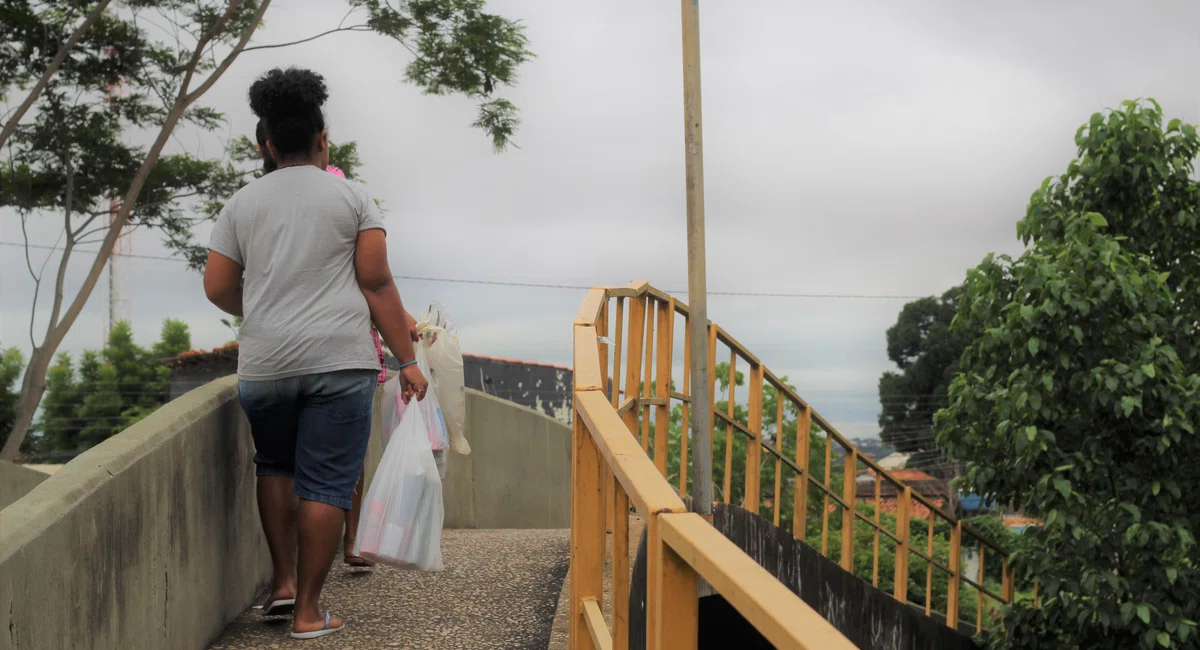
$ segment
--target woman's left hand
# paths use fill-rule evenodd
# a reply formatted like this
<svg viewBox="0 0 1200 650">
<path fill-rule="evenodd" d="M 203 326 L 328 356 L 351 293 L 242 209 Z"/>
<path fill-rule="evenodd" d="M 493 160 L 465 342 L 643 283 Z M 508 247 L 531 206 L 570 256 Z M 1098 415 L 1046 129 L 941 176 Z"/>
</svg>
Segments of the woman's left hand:
<svg viewBox="0 0 1200 650">
<path fill-rule="evenodd" d="M 415 343 L 420 341 L 420 335 L 418 331 L 418 324 L 416 319 L 409 313 L 405 311 L 406 320 L 412 341 Z"/>
</svg>

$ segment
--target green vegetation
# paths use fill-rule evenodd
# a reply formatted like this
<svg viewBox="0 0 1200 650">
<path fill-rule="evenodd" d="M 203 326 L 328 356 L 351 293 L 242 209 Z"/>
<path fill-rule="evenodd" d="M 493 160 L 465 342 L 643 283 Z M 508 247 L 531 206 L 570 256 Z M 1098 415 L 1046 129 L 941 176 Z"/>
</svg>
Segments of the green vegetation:
<svg viewBox="0 0 1200 650">
<path fill-rule="evenodd" d="M 477 100 L 480 110 L 473 126 L 484 130 L 496 151 L 505 149 L 520 122 L 514 104 L 493 94 L 502 86 L 515 84 L 519 66 L 532 57 L 522 23 L 487 12 L 484 0 L 410 0 L 396 4 L 375 0 L 348 0 L 346 17 L 340 26 L 296 43 L 274 43 L 247 47 L 271 5 L 270 0 L 250 0 L 221 7 L 207 2 L 144 0 L 83 8 L 76 2 L 6 3 L 0 27 L 0 96 L 17 108 L 0 118 L 0 208 L 16 211 L 23 224 L 37 218 L 62 227 L 54 265 L 27 259 L 35 288 L 32 313 L 44 319 L 41 340 L 34 342 L 12 424 L 0 457 L 11 459 L 22 445 L 40 403 L 56 353 L 92 293 L 118 236 L 135 228 L 159 232 L 167 246 L 195 260 L 194 226 L 213 215 L 202 208 L 221 201 L 245 181 L 242 172 L 223 158 L 210 158 L 190 153 L 178 131 L 213 132 L 224 128 L 225 115 L 199 102 L 242 53 L 251 49 L 293 45 L 335 32 L 370 32 L 396 42 L 411 59 L 403 77 L 430 95 L 458 94 Z M 66 269 L 83 254 L 88 270 L 79 288 L 65 286 Z M 52 299 L 47 313 L 38 314 L 38 295 Z M 168 141 L 185 149 L 164 154 Z"/>
<path fill-rule="evenodd" d="M 24 365 L 24 359 L 19 349 L 15 348 L 0 349 L 0 432 L 5 432 L 9 430 L 15 420 L 18 397 L 17 386 L 18 382 L 21 378 Z"/>
<path fill-rule="evenodd" d="M 881 376 L 878 387 L 881 410 L 879 421 L 881 439 L 902 452 L 913 454 L 907 466 L 924 469 L 937 476 L 950 477 L 953 473 L 945 471 L 946 460 L 936 445 L 933 429 L 933 415 L 945 405 L 948 386 L 958 371 L 958 361 L 967 343 L 967 338 L 952 331 L 950 327 L 956 312 L 955 303 L 962 288 L 954 287 L 938 298 L 929 296 L 906 304 L 898 316 L 897 321 L 886 333 L 888 357 L 901 371 L 888 371 Z"/>
<path fill-rule="evenodd" d="M 110 333 L 107 347 L 100 351 L 88 350 L 81 355 L 77 365 L 66 352 L 59 354 L 47 377 L 47 388 L 40 417 L 36 425 L 36 434 L 29 439 L 29 450 L 40 453 L 82 451 L 94 446 L 147 416 L 168 400 L 170 370 L 157 362 L 189 350 L 191 345 L 187 324 L 167 318 L 163 324 L 160 340 L 149 349 L 135 345 L 129 323 L 119 322 Z"/>
<path fill-rule="evenodd" d="M 951 456 L 967 463 L 965 485 L 974 492 L 1013 504 L 1046 524 L 1029 530 L 1011 560 L 1020 586 L 1040 582 L 1041 607 L 1020 598 L 1006 618 L 1007 635 L 989 640 L 993 649 L 1200 648 L 1200 554 L 1197 550 L 1200 439 L 1195 432 L 1200 420 L 1200 254 L 1200 187 L 1193 168 L 1200 146 L 1196 128 L 1173 119 L 1165 125 L 1159 105 L 1126 101 L 1119 110 L 1094 115 L 1077 133 L 1078 156 L 1061 176 L 1047 179 L 1033 196 L 1017 231 L 1029 249 L 1017 259 L 990 256 L 968 273 L 955 322 L 959 332 L 978 332 L 961 359 L 962 373 L 949 389 L 950 406 L 936 417 L 940 443 Z"/>
<path fill-rule="evenodd" d="M 842 550 L 842 508 L 817 487 L 807 487 L 806 542 L 834 561 L 840 563 Z M 760 471 L 760 489 L 762 500 L 757 514 L 773 522 L 775 501 L 780 505 L 780 527 L 791 532 L 796 489 L 796 472 L 786 463 L 780 462 L 780 492 L 775 494 L 776 463 L 774 455 L 764 449 Z M 779 390 L 765 385 L 762 430 L 766 443 L 782 451 L 784 458 L 795 460 L 798 413 L 785 398 L 782 425 L 778 421 Z M 949 596 L 949 575 L 936 566 L 930 575 L 929 564 L 915 553 L 909 553 L 908 601 L 924 608 L 928 583 L 930 609 L 945 613 Z M 876 580 L 875 527 L 860 520 L 854 524 L 854 574 L 867 581 Z M 747 436 L 733 432 L 729 502 L 744 504 Z M 668 432 L 668 481 L 678 489 L 681 439 L 683 434 L 682 405 L 672 408 Z M 713 482 L 715 499 L 723 500 L 725 453 L 728 428 L 718 417 L 713 434 Z M 880 534 L 877 586 L 890 594 L 894 590 L 896 544 L 886 535 Z M 1016 537 L 994 516 L 981 516 L 966 522 L 971 526 L 978 525 L 987 540 L 1009 551 L 1016 545 Z M 808 472 L 824 483 L 827 435 L 817 423 L 811 424 Z M 945 520 L 936 519 L 932 536 L 933 558 L 943 566 L 950 566 L 950 526 Z M 990 550 L 986 553 L 984 586 L 994 594 L 1001 594 L 1001 556 Z M 845 461 L 839 445 L 833 443 L 828 484 L 836 495 L 842 496 Z M 974 624 L 979 603 L 976 590 L 963 582 L 959 600 L 960 620 Z M 930 542 L 929 519 L 911 517 L 912 548 L 928 555 Z M 727 396 L 730 377 L 729 364 L 722 362 L 715 368 L 717 396 Z M 994 628 L 1000 605 L 985 596 L 984 628 Z M 885 511 L 880 513 L 880 526 L 895 536 L 897 532 L 897 516 Z M 749 427 L 749 409 L 734 401 L 734 420 Z M 857 513 L 874 522 L 875 510 L 873 502 L 856 502 Z M 728 412 L 728 399 L 720 399 L 714 404 L 717 412 Z M 649 423 L 651 457 L 654 453 L 654 418 Z M 739 371 L 733 378 L 736 387 L 745 386 L 745 375 Z M 977 548 L 978 544 L 967 537 L 963 548 Z M 795 391 L 784 376 L 783 385 Z M 735 393 L 744 395 L 744 387 Z"/>
</svg>

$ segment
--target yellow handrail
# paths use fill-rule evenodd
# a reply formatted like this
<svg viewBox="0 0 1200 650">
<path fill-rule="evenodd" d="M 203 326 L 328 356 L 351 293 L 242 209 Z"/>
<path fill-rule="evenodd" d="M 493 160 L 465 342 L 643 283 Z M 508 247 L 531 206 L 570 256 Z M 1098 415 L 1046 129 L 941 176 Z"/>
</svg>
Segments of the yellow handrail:
<svg viewBox="0 0 1200 650">
<path fill-rule="evenodd" d="M 588 292 L 574 323 L 574 368 L 570 618 L 571 648 L 628 648 L 629 512 L 631 503 L 647 528 L 646 647 L 696 648 L 698 577 L 702 577 L 776 646 L 782 648 L 853 648 L 849 641 L 809 606 L 697 515 L 688 513 L 680 495 L 688 490 L 688 436 L 684 432 L 674 444 L 670 441 L 672 403 L 679 403 L 686 433 L 691 396 L 687 371 L 679 393 L 671 383 L 675 342 L 676 316 L 688 317 L 687 305 L 642 281 L 622 288 L 597 288 Z M 947 577 L 944 615 L 949 626 L 958 627 L 960 591 L 964 585 L 976 591 L 975 629 L 983 629 L 985 599 L 994 606 L 1013 600 L 1013 580 L 1004 559 L 999 595 L 985 584 L 984 554 L 1001 550 L 863 454 L 727 332 L 709 322 L 709 380 L 715 395 L 717 347 L 724 344 L 730 352 L 727 412 L 713 414 L 724 430 L 722 473 L 722 499 L 729 504 L 740 487 L 745 509 L 762 515 L 763 449 L 774 467 L 770 508 L 773 521 L 780 525 L 784 487 L 793 488 L 791 527 L 795 537 L 804 541 L 813 504 L 820 508 L 820 550 L 830 555 L 831 514 L 840 514 L 841 541 L 836 547 L 843 569 L 855 572 L 856 524 L 868 525 L 872 562 L 861 577 L 879 585 L 881 543 L 895 548 L 894 597 L 908 603 L 911 569 L 924 574 L 924 610 L 933 613 L 934 570 Z M 611 560 L 613 605 L 611 631 L 603 616 L 606 533 L 612 532 Z M 737 413 L 734 387 L 739 359 L 750 368 L 745 423 Z M 746 439 L 744 487 L 732 485 L 734 436 Z M 978 582 L 963 573 L 963 543 L 968 539 L 979 544 Z M 895 491 L 896 522 L 894 532 L 880 518 L 882 486 Z M 782 436 L 788 406 L 796 415 L 794 459 L 786 456 Z M 857 478 L 870 471 L 874 500 L 858 498 Z M 811 451 L 823 443 L 823 476 L 813 476 Z M 774 388 L 778 399 L 774 413 L 764 413 L 765 386 Z M 840 448 L 841 485 L 833 485 L 834 447 Z M 668 482 L 668 469 L 673 459 L 679 458 L 677 487 Z M 764 434 L 764 419 L 773 417 L 774 435 Z M 929 521 L 912 525 L 917 508 Z M 873 502 L 873 512 L 858 509 Z"/>
</svg>

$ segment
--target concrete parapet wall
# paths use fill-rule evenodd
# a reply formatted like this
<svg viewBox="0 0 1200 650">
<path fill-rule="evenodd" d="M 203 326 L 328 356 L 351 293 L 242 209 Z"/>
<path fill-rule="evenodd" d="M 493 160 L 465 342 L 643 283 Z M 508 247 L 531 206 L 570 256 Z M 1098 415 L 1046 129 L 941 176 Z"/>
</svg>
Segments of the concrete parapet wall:
<svg viewBox="0 0 1200 650">
<path fill-rule="evenodd" d="M 69 648 L 148 650 L 205 648 L 266 589 L 271 567 L 256 508 L 252 437 L 237 398 L 236 377 L 224 378 L 192 391 L 166 405 L 142 421 L 78 457 L 28 491 L 23 485 L 13 488 L 28 493 L 0 511 L 0 648 L 18 650 Z M 469 390 L 466 432 L 474 453 L 450 458 L 444 490 L 447 528 L 569 528 L 571 435 L 568 427 L 538 412 Z M 381 457 L 380 419 L 377 408 L 367 459 L 368 484 Z M 20 467 L 0 467 L 0 482 L 9 469 L 38 474 Z"/>
<path fill-rule="evenodd" d="M 571 432 L 567 426 L 537 411 L 468 389 L 466 433 L 473 452 L 467 456 L 454 454 L 448 459 L 447 474 L 444 484 L 445 525 L 449 528 L 563 529 L 570 525 L 570 485 Z"/>
<path fill-rule="evenodd" d="M 0 513 L 0 647 L 21 650 L 81 648 L 136 650 L 205 648 L 240 613 L 267 583 L 270 564 L 255 505 L 253 446 L 237 397 L 236 378 L 229 377 L 202 387 L 165 406 L 142 421 L 83 454 Z"/>
<path fill-rule="evenodd" d="M 47 478 L 47 474 L 16 464 L 0 460 L 0 511 L 22 497 Z"/>
</svg>

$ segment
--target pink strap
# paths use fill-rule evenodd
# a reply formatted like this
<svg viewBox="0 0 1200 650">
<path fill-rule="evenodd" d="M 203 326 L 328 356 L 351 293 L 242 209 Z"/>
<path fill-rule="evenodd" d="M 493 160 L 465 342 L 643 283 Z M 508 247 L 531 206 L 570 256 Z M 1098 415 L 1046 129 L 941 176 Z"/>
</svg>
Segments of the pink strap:
<svg viewBox="0 0 1200 650">
<path fill-rule="evenodd" d="M 371 334 L 377 353 L 381 367 L 380 373 L 377 379 L 377 384 L 381 385 L 387 381 L 387 373 L 385 360 L 380 337 L 376 329 L 372 326 L 371 330 Z"/>
</svg>

